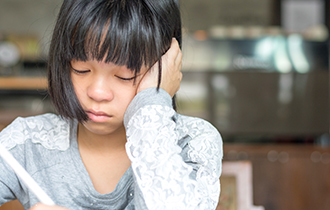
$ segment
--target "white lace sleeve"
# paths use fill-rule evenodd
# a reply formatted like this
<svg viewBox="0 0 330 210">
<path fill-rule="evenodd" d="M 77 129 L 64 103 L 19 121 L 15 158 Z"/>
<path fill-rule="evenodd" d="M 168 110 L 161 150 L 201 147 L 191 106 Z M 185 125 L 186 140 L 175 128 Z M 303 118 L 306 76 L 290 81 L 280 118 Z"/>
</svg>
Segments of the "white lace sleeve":
<svg viewBox="0 0 330 210">
<path fill-rule="evenodd" d="M 9 150 L 13 148 L 18 144 L 23 144 L 30 139 L 34 143 L 39 143 L 48 149 L 58 149 L 64 151 L 69 147 L 69 129 L 68 122 L 64 120 L 60 117 L 56 115 L 52 114 L 39 115 L 39 116 L 23 118 L 19 117 L 16 119 L 7 127 L 0 133 L 0 143 L 4 146 Z"/>
<path fill-rule="evenodd" d="M 143 202 L 139 201 L 135 203 L 145 203 L 148 209 L 178 209 L 182 210 L 203 209 L 208 210 L 216 208 L 220 191 L 219 177 L 221 172 L 221 164 L 222 150 L 221 137 L 215 129 L 207 123 L 196 124 L 195 122 L 188 125 L 180 125 L 185 121 L 176 122 L 172 119 L 176 112 L 169 106 L 159 105 L 154 104 L 152 105 L 145 105 L 136 111 L 126 125 L 127 140 L 126 149 L 131 162 L 137 185 L 142 195 Z M 186 138 L 191 138 L 186 149 L 185 157 L 182 157 L 182 148 L 178 145 L 179 141 Z M 196 129 L 205 131 L 205 133 L 199 132 Z M 136 206 L 136 210 L 143 208 Z M 198 122 L 206 122 L 199 119 Z"/>
</svg>

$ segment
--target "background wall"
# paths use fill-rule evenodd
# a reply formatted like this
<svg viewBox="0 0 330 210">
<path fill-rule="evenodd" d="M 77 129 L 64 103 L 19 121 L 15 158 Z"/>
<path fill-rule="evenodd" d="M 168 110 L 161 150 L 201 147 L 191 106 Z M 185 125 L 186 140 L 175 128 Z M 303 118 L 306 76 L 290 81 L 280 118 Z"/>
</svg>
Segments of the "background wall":
<svg viewBox="0 0 330 210">
<path fill-rule="evenodd" d="M 39 42 L 40 42 L 42 53 L 46 53 L 48 49 L 49 41 L 52 30 L 54 25 L 54 21 L 57 15 L 62 0 L 1 0 L 0 5 L 0 33 L 6 34 L 27 35 L 37 36 Z"/>
</svg>

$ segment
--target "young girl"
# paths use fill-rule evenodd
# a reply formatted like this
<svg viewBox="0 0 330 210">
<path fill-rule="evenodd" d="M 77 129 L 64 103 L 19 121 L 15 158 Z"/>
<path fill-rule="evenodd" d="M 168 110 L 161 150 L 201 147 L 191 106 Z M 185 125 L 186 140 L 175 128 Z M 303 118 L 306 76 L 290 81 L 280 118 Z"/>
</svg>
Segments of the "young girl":
<svg viewBox="0 0 330 210">
<path fill-rule="evenodd" d="M 144 209 L 203 209 L 208 210 L 216 208 L 220 191 L 219 177 L 221 173 L 222 143 L 220 135 L 214 127 L 204 120 L 176 114 L 173 97 L 179 88 L 182 77 L 181 68 L 181 24 L 179 6 L 176 0 L 65 0 L 60 10 L 50 47 L 49 62 L 49 93 L 58 113 L 25 118 L 18 118 L 0 133 L 0 142 L 8 149 L 58 206 L 50 207 L 40 204 L 34 205 L 39 201 L 0 158 L 0 205 L 16 198 L 22 203 L 25 209 L 64 209 L 60 206 L 74 210 L 83 209 Z"/>
</svg>

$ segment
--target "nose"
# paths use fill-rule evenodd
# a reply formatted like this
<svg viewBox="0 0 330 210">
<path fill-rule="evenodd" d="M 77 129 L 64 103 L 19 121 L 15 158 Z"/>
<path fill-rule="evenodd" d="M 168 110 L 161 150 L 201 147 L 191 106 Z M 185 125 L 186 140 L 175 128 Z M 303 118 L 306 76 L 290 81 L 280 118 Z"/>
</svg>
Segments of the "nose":
<svg viewBox="0 0 330 210">
<path fill-rule="evenodd" d="M 113 99 L 114 95 L 109 83 L 105 79 L 101 77 L 102 78 L 98 78 L 92 82 L 91 83 L 88 88 L 87 91 L 87 93 L 88 97 L 98 102 L 106 101 L 110 101 Z"/>
</svg>

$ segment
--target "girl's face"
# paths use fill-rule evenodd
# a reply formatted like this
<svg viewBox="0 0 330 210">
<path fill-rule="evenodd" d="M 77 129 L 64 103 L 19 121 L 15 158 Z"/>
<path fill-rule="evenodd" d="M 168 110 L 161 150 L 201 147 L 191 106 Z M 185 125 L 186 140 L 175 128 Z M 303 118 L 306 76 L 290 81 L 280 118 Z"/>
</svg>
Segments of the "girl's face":
<svg viewBox="0 0 330 210">
<path fill-rule="evenodd" d="M 129 104 L 136 94 L 136 91 L 139 83 L 147 69 L 146 67 L 142 67 L 142 68 L 136 79 L 132 71 L 124 66 L 118 66 L 112 63 L 108 63 L 96 61 L 97 60 L 79 61 L 73 60 L 71 63 L 71 77 L 75 92 L 82 107 L 90 119 L 82 125 L 89 131 L 95 134 L 102 135 L 109 135 L 119 131 L 122 132 L 124 128 L 123 125 L 123 120 L 124 114 Z"/>
</svg>

